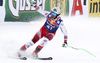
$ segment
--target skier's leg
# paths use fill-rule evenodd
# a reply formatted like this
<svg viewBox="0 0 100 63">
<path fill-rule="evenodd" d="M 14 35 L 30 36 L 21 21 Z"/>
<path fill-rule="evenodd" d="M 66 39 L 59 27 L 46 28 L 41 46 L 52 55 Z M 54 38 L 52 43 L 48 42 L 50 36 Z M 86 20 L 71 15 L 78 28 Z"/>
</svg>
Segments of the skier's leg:
<svg viewBox="0 0 100 63">
<path fill-rule="evenodd" d="M 45 37 L 49 39 L 49 41 L 52 40 L 55 35 L 55 33 L 48 33 Z"/>
<path fill-rule="evenodd" d="M 17 53 L 18 57 L 19 57 L 23 56 L 23 52 L 28 48 L 35 44 L 40 38 L 38 33 L 39 33 L 41 32 L 37 32 L 31 41 L 30 41 L 23 45 Z"/>
<path fill-rule="evenodd" d="M 41 34 L 43 33 L 41 32 L 42 28 L 41 30 L 37 32 L 33 38 L 32 41 L 35 43 L 40 39 L 42 38 Z"/>
<path fill-rule="evenodd" d="M 24 50 L 23 51 L 35 44 L 41 37 L 41 32 L 40 31 L 36 33 L 32 40 L 23 45 L 20 49 L 20 50 Z"/>
<path fill-rule="evenodd" d="M 53 36 L 54 38 L 55 33 L 48 33 L 43 39 L 42 41 L 36 48 L 33 52 L 32 55 L 35 56 L 35 55 L 38 56 L 37 54 L 39 53 L 42 48 L 46 45 L 48 41 L 52 40 Z"/>
<path fill-rule="evenodd" d="M 37 57 L 38 57 L 38 51 L 39 53 L 41 49 L 46 45 L 49 40 L 48 38 L 44 37 L 41 43 L 37 46 L 35 50 L 33 51 L 32 56 Z"/>
<path fill-rule="evenodd" d="M 34 43 L 33 41 L 30 41 L 28 42 L 21 47 L 20 50 L 24 51 L 31 46 L 35 44 Z"/>
</svg>

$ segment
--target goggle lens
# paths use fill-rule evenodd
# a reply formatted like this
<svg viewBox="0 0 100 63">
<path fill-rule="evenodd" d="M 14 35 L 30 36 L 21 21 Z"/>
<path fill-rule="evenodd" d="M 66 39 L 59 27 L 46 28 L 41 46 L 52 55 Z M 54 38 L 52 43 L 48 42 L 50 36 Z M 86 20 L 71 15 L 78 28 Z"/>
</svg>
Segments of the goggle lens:
<svg viewBox="0 0 100 63">
<path fill-rule="evenodd" d="M 54 13 L 52 13 L 50 14 L 56 17 L 58 15 Z"/>
</svg>

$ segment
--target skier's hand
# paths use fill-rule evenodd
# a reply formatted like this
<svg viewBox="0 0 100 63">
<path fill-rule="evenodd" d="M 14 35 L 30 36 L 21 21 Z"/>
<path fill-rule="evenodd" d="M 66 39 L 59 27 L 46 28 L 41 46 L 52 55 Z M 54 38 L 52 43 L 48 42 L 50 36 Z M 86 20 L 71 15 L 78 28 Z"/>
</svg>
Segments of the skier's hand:
<svg viewBox="0 0 100 63">
<path fill-rule="evenodd" d="M 31 2 L 34 7 L 38 6 L 36 5 L 36 1 L 33 1 Z"/>
<path fill-rule="evenodd" d="M 62 46 L 63 47 L 67 48 L 68 45 L 67 40 L 67 36 L 64 36 L 64 42 Z"/>
<path fill-rule="evenodd" d="M 62 44 L 62 48 L 63 47 L 67 48 L 68 46 L 67 41 L 66 41 Z"/>
<path fill-rule="evenodd" d="M 34 6 L 36 10 L 39 9 L 39 6 L 36 5 L 36 1 L 32 1 L 32 5 Z"/>
</svg>

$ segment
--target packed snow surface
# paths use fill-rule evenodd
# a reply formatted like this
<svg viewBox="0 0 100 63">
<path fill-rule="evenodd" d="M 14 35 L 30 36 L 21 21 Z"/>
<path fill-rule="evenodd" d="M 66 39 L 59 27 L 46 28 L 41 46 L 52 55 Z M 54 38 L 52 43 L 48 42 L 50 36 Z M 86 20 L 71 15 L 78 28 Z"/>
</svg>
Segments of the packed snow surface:
<svg viewBox="0 0 100 63">
<path fill-rule="evenodd" d="M 100 63 L 100 18 L 91 18 L 75 17 L 62 17 L 63 20 L 68 33 L 68 45 L 71 46 L 78 48 L 82 48 L 85 49 L 95 55 L 97 57 L 94 57 L 88 53 L 82 50 L 77 50 L 67 47 L 68 48 L 63 48 L 62 45 L 64 40 L 62 32 L 61 32 L 59 28 L 54 38 L 43 48 L 39 54 L 39 57 L 53 57 L 53 60 L 49 61 L 51 60 L 43 61 L 45 60 L 37 60 L 30 58 L 29 57 L 27 61 L 21 60 L 14 58 L 14 55 L 22 45 L 31 40 L 37 31 L 42 27 L 45 22 L 45 19 L 37 20 L 38 21 L 26 22 L 10 22 L 0 23 L 0 63 Z M 39 43 L 40 43 L 42 39 L 41 39 L 34 45 L 28 49 L 27 49 L 25 53 L 22 53 L 28 56 L 28 55 L 32 55 L 31 54 Z"/>
</svg>

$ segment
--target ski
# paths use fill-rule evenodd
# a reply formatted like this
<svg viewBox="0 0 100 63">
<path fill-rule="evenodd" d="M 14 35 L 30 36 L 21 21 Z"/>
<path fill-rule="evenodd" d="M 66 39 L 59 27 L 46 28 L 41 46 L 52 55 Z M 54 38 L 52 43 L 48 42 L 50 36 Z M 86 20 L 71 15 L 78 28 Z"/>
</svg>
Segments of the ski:
<svg viewBox="0 0 100 63">
<path fill-rule="evenodd" d="M 47 57 L 49 58 L 36 58 L 34 59 L 41 60 L 52 60 L 54 58 L 50 57 Z M 27 57 L 22 57 L 18 59 L 24 60 L 27 60 Z"/>
<path fill-rule="evenodd" d="M 47 57 L 49 58 L 38 58 L 36 59 L 43 60 L 52 60 L 54 58 L 50 57 Z"/>
<path fill-rule="evenodd" d="M 27 57 L 19 57 L 19 59 L 23 60 L 27 60 Z"/>
</svg>

